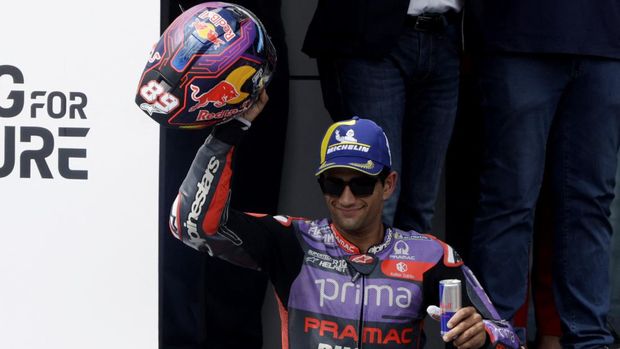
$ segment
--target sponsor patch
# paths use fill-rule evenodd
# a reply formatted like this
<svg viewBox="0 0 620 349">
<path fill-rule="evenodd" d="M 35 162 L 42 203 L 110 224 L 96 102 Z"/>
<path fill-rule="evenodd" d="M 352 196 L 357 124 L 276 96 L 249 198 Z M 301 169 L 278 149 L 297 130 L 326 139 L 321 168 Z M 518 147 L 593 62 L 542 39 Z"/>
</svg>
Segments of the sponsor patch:
<svg viewBox="0 0 620 349">
<path fill-rule="evenodd" d="M 381 261 L 381 270 L 386 276 L 403 279 L 417 281 L 423 281 L 423 274 L 434 266 L 434 263 L 426 262 L 405 261 L 391 260 Z"/>
<path fill-rule="evenodd" d="M 368 253 L 376 254 L 386 249 L 391 243 L 393 235 L 393 228 L 389 228 L 385 230 L 385 235 L 383 243 L 380 244 L 372 247 L 368 249 Z"/>
<path fill-rule="evenodd" d="M 321 242 L 328 246 L 332 246 L 336 245 L 335 237 L 331 230 L 329 226 L 325 225 L 319 225 L 315 223 L 311 223 L 311 225 L 308 230 L 308 234 L 313 240 Z"/>
<path fill-rule="evenodd" d="M 347 273 L 347 262 L 343 259 L 331 259 L 329 260 L 309 255 L 305 257 L 306 262 L 320 268 L 335 271 L 341 274 Z"/>
<path fill-rule="evenodd" d="M 361 264 L 371 264 L 373 263 L 375 259 L 373 256 L 365 254 L 363 254 L 361 255 L 350 256 L 349 258 L 349 261 L 354 263 Z"/>
<path fill-rule="evenodd" d="M 203 243 L 205 240 L 200 236 L 197 224 L 198 224 L 198 220 L 201 214 L 212 184 L 220 164 L 219 160 L 214 155 L 210 160 L 200 181 L 196 184 L 197 190 L 195 194 L 194 200 L 191 205 L 191 209 L 184 224 L 187 229 L 187 231 L 189 238 L 189 242 L 193 244 Z M 214 232 L 204 232 L 213 234 Z"/>
<path fill-rule="evenodd" d="M 340 143 L 329 146 L 327 150 L 327 154 L 337 151 L 349 150 L 356 151 L 365 152 L 369 152 L 370 149 L 368 145 L 354 144 L 345 144 Z"/>
<path fill-rule="evenodd" d="M 304 317 L 304 333 L 311 333 L 323 341 L 327 341 L 330 343 L 319 343 L 317 349 L 355 349 L 348 347 L 344 347 L 340 345 L 331 343 L 334 341 L 349 340 L 357 342 L 361 341 L 362 343 L 380 346 L 394 344 L 410 344 L 414 342 L 415 333 L 413 328 L 409 327 L 400 328 L 372 327 L 366 326 L 359 328 L 351 324 L 343 324 L 338 322 L 310 317 Z M 361 330 L 361 334 L 357 332 Z"/>
<path fill-rule="evenodd" d="M 411 305 L 413 295 L 411 289 L 404 287 L 394 287 L 388 284 L 376 285 L 375 284 L 365 285 L 362 290 L 360 284 L 348 281 L 343 283 L 331 278 L 317 279 L 314 281 L 319 293 L 319 306 L 323 307 L 331 303 L 352 304 L 359 305 L 363 304 L 366 306 L 369 304 L 379 307 L 385 306 L 406 309 Z"/>
<path fill-rule="evenodd" d="M 415 256 L 410 254 L 410 246 L 405 241 L 401 239 L 402 240 L 397 240 L 394 246 L 393 250 L 393 254 L 390 255 L 389 258 L 395 260 L 406 260 L 415 261 L 416 257 Z"/>
<path fill-rule="evenodd" d="M 394 235 L 395 239 L 402 240 L 409 240 L 424 241 L 428 241 L 432 240 L 432 239 L 423 235 L 415 234 L 404 234 L 400 232 L 395 232 Z"/>
</svg>

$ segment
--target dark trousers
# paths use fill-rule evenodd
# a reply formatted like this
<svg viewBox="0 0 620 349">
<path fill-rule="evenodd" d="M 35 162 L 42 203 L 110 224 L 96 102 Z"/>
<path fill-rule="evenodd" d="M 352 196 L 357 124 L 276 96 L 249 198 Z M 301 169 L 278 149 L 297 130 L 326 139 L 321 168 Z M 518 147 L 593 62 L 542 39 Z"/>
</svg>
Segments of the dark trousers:
<svg viewBox="0 0 620 349">
<path fill-rule="evenodd" d="M 456 114 L 459 79 L 459 45 L 458 26 L 453 25 L 441 32 L 421 32 L 406 26 L 396 45 L 389 54 L 380 59 L 354 58 L 320 58 L 318 62 L 325 105 L 333 119 L 342 120 L 356 115 L 373 120 L 384 130 L 388 138 L 392 155 L 393 169 L 399 172 L 399 180 L 396 193 L 386 202 L 384 209 L 384 221 L 406 231 L 411 229 L 421 232 L 431 232 L 431 224 L 444 161 Z"/>
<path fill-rule="evenodd" d="M 484 120 L 484 157 L 480 182 L 479 205 L 474 224 L 471 255 L 472 268 L 481 280 L 502 317 L 511 319 L 525 298 L 527 285 L 529 247 L 532 237 L 535 208 L 545 169 L 548 173 L 554 235 L 553 252 L 553 291 L 562 324 L 562 346 L 569 348 L 590 348 L 611 343 L 611 337 L 606 327 L 606 318 L 609 308 L 609 248 L 611 232 L 609 217 L 614 190 L 620 130 L 620 61 L 582 56 L 497 54 L 481 57 L 477 62 Z"/>
</svg>

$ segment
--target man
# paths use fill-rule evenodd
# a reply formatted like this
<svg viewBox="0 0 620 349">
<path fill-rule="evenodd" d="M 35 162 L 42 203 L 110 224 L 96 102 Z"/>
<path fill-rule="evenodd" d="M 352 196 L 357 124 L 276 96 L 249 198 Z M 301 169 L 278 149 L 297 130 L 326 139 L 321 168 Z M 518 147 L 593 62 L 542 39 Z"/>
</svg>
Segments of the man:
<svg viewBox="0 0 620 349">
<path fill-rule="evenodd" d="M 561 346 L 565 348 L 597 348 L 610 345 L 613 340 L 606 323 L 610 305 L 610 243 L 612 230 L 609 219 L 610 207 L 613 198 L 620 136 L 620 9 L 618 1 L 558 0 L 473 0 L 466 2 L 468 17 L 464 22 L 473 28 L 468 46 L 474 50 L 484 123 L 482 172 L 480 178 L 479 204 L 473 227 L 471 264 L 502 316 L 511 320 L 527 295 L 528 251 L 532 238 L 535 210 L 545 172 L 547 177 L 553 229 L 552 261 L 553 292 L 562 328 Z M 488 262 L 497 256 L 499 250 L 503 258 L 494 263 Z M 522 342 L 526 339 L 524 329 L 518 329 Z"/>
<path fill-rule="evenodd" d="M 393 194 L 398 175 L 391 168 L 391 158 L 386 136 L 373 121 L 356 118 L 334 124 L 327 131 L 321 147 L 321 164 L 316 173 L 332 219 L 310 220 L 290 217 L 247 214 L 232 210 L 227 206 L 232 173 L 230 165 L 235 145 L 268 100 L 264 91 L 259 101 L 247 114 L 215 128 L 199 151 L 173 205 L 170 223 L 173 234 L 193 248 L 243 266 L 265 271 L 270 277 L 280 302 L 283 325 L 283 347 L 322 349 L 364 348 L 369 349 L 421 348 L 424 344 L 422 327 L 425 307 L 438 303 L 438 284 L 441 279 L 461 279 L 463 306 L 448 322 L 449 331 L 442 338 L 462 349 L 476 349 L 488 344 L 498 348 L 517 347 L 517 340 L 510 326 L 500 319 L 473 275 L 451 248 L 434 237 L 384 226 L 381 219 L 384 201 Z"/>
<path fill-rule="evenodd" d="M 383 0 L 379 2 L 352 0 L 319 0 L 313 19 L 309 26 L 302 51 L 317 59 L 324 103 L 334 121 L 344 120 L 356 115 L 373 120 L 383 129 L 390 141 L 393 157 L 392 168 L 399 173 L 400 180 L 394 193 L 386 203 L 384 209 L 384 221 L 404 229 L 427 233 L 432 231 L 432 223 L 442 170 L 456 115 L 459 86 L 460 47 L 459 22 L 463 0 Z"/>
</svg>

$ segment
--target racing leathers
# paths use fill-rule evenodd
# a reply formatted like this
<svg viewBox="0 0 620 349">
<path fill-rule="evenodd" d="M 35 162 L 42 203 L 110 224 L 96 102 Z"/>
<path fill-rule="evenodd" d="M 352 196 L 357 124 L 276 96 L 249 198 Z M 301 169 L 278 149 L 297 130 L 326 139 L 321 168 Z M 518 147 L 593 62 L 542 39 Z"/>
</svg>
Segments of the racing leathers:
<svg viewBox="0 0 620 349">
<path fill-rule="evenodd" d="M 170 218 L 170 227 L 173 234 L 189 246 L 238 265 L 264 271 L 268 274 L 274 286 L 280 306 L 283 348 L 302 349 L 385 349 L 422 348 L 424 344 L 423 323 L 426 306 L 438 304 L 438 286 L 441 279 L 461 279 L 463 306 L 473 305 L 483 317 L 487 336 L 487 346 L 498 348 L 518 348 L 518 341 L 510 325 L 500 318 L 475 277 L 450 247 L 432 236 L 385 227 L 384 240 L 363 253 L 345 238 L 328 219 L 316 220 L 242 213 L 228 207 L 232 171 L 231 164 L 234 147 L 248 126 L 239 120 L 233 120 L 215 128 L 198 152 L 173 205 Z"/>
</svg>

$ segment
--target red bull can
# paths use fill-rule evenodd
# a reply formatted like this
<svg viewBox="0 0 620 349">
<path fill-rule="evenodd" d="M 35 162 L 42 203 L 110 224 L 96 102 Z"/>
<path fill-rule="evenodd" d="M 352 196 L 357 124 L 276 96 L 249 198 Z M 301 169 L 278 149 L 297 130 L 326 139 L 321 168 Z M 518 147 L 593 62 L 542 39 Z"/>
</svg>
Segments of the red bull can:
<svg viewBox="0 0 620 349">
<path fill-rule="evenodd" d="M 441 280 L 439 284 L 440 316 L 441 334 L 442 336 L 450 330 L 447 325 L 448 322 L 451 318 L 461 307 L 461 281 L 457 279 L 447 279 L 445 280 Z"/>
</svg>

